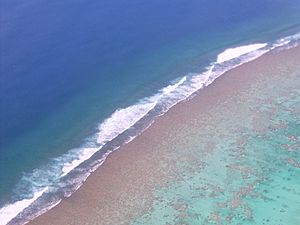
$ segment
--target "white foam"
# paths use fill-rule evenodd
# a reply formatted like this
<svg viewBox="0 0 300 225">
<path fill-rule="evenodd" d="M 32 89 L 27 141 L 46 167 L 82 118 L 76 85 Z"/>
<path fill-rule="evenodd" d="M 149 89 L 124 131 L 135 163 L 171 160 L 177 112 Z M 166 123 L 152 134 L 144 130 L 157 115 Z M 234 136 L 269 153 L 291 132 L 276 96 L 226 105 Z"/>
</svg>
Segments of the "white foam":
<svg viewBox="0 0 300 225">
<path fill-rule="evenodd" d="M 63 176 L 67 175 L 67 174 L 83 162 L 87 160 L 88 159 L 100 149 L 98 148 L 81 148 L 80 150 L 80 154 L 77 159 L 73 160 L 73 161 L 65 163 L 62 169 L 63 174 L 61 175 Z"/>
<path fill-rule="evenodd" d="M 126 130 L 131 127 L 139 120 L 143 117 L 152 109 L 153 109 L 157 102 L 157 101 L 153 100 L 155 101 L 151 101 L 130 106 L 126 108 L 116 110 L 111 116 L 102 123 L 99 125 L 98 142 L 99 144 L 103 144 L 109 141 L 110 141 Z"/>
<path fill-rule="evenodd" d="M 25 199 L 15 202 L 11 204 L 6 205 L 0 209 L 0 225 L 4 225 L 11 221 L 14 218 L 21 212 L 29 206 L 40 197 L 48 190 L 48 187 L 45 187 L 45 188 L 39 191 L 35 192 L 33 197 L 30 199 Z"/>
<path fill-rule="evenodd" d="M 99 144 L 103 144 L 113 139 L 126 130 L 131 127 L 138 121 L 146 115 L 149 111 L 153 109 L 159 100 L 169 94 L 176 90 L 186 79 L 184 76 L 182 79 L 173 85 L 169 85 L 161 89 L 157 94 L 150 97 L 142 100 L 138 103 L 134 105 L 130 106 L 126 108 L 116 110 L 111 116 L 99 125 L 98 142 Z"/>
<path fill-rule="evenodd" d="M 265 43 L 256 43 L 258 44 L 253 44 L 242 46 L 238 46 L 240 47 L 226 49 L 225 51 L 218 55 L 217 59 L 217 63 L 222 63 L 229 60 L 236 58 L 245 54 L 249 53 L 267 46 L 267 44 Z"/>
<path fill-rule="evenodd" d="M 186 81 L 187 77 L 185 76 L 181 78 L 181 80 L 173 85 L 169 85 L 166 87 L 162 89 L 162 93 L 165 94 L 169 94 L 174 91 L 177 89 L 175 88 L 177 88 Z"/>
<path fill-rule="evenodd" d="M 300 32 L 298 36 L 292 36 L 282 39 L 275 43 L 269 48 L 264 48 L 268 44 L 261 43 L 237 47 L 227 49 L 218 55 L 217 61 L 208 66 L 206 70 L 202 73 L 196 74 L 190 74 L 181 78 L 178 82 L 167 86 L 158 91 L 155 95 L 143 99 L 134 105 L 124 108 L 116 110 L 110 117 L 102 122 L 99 126 L 99 130 L 97 134 L 97 141 L 91 145 L 69 150 L 67 153 L 55 159 L 55 165 L 51 165 L 45 170 L 38 169 L 37 176 L 27 177 L 27 181 L 32 179 L 31 185 L 34 187 L 46 187 L 46 188 L 33 194 L 33 198 L 29 199 L 25 199 L 6 206 L 0 209 L 0 225 L 7 223 L 40 197 L 44 192 L 48 190 L 47 186 L 47 175 L 51 174 L 58 177 L 64 176 L 85 161 L 92 157 L 96 152 L 100 151 L 104 144 L 112 140 L 135 124 L 150 112 L 154 107 L 159 106 L 162 114 L 169 110 L 171 107 L 193 95 L 199 89 L 210 84 L 216 79 L 227 71 L 244 63 L 254 60 L 272 49 L 289 43 L 296 38 L 300 38 Z M 79 188 L 82 183 L 88 177 L 89 173 L 101 165 L 109 154 L 120 147 L 117 147 L 105 153 L 98 161 L 89 172 L 79 179 L 76 184 Z M 38 183 L 39 179 L 45 179 L 46 183 Z M 132 136 L 125 142 L 129 142 L 136 137 Z M 237 60 L 231 61 L 233 59 Z"/>
<path fill-rule="evenodd" d="M 181 85 L 186 81 L 186 77 L 184 77 L 174 84 L 169 85 L 161 89 L 157 94 L 152 96 L 148 98 L 143 99 L 138 103 L 134 105 L 124 108 L 116 110 L 110 117 L 102 122 L 99 126 L 99 131 L 97 135 L 97 142 L 100 147 L 87 148 L 85 147 L 79 149 L 75 149 L 71 152 L 77 152 L 77 157 L 70 162 L 66 162 L 63 166 L 62 171 L 63 172 L 61 176 L 65 176 L 71 171 L 83 162 L 87 160 L 98 151 L 102 148 L 104 144 L 112 140 L 122 133 L 127 130 L 131 127 L 138 121 L 142 118 L 154 108 L 159 100 L 164 97 L 167 96 L 173 92 Z"/>
<path fill-rule="evenodd" d="M 136 104 L 123 109 L 119 109 L 114 112 L 111 116 L 99 125 L 99 131 L 97 135 L 97 143 L 101 146 L 97 147 L 84 147 L 72 150 L 69 154 L 74 154 L 73 157 L 71 155 L 70 158 L 76 158 L 69 162 L 64 163 L 62 170 L 62 176 L 66 175 L 82 163 L 90 158 L 103 147 L 104 144 L 112 140 L 125 131 L 131 127 L 139 120 L 145 116 L 154 106 L 155 108 L 156 101 L 152 101 L 154 102 L 142 103 Z"/>
<path fill-rule="evenodd" d="M 282 48 L 287 49 L 295 47 L 299 45 L 300 33 L 298 33 L 296 34 L 282 38 L 276 41 L 273 45 L 272 49 L 278 48 L 280 47 L 284 47 Z M 292 44 L 290 43 L 295 42 Z"/>
</svg>

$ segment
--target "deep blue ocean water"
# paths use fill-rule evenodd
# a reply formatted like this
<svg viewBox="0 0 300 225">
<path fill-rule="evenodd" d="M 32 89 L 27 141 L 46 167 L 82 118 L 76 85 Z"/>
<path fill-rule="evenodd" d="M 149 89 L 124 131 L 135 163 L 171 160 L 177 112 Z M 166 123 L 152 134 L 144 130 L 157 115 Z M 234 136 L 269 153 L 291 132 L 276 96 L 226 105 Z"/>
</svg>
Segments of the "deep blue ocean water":
<svg viewBox="0 0 300 225">
<path fill-rule="evenodd" d="M 98 125 L 117 109 L 132 105 L 141 99 L 154 94 L 160 89 L 186 74 L 200 71 L 212 61 L 219 52 L 231 46 L 271 41 L 300 31 L 300 0 L 257 0 L 249 1 L 227 0 L 197 0 L 185 1 L 181 0 L 127 1 L 94 1 L 72 0 L 59 1 L 31 0 L 27 1 L 13 0 L 0 0 L 0 142 L 0 207 L 8 203 L 32 196 L 32 192 L 20 180 L 37 169 L 47 165 L 70 150 L 79 147 L 98 131 Z"/>
</svg>

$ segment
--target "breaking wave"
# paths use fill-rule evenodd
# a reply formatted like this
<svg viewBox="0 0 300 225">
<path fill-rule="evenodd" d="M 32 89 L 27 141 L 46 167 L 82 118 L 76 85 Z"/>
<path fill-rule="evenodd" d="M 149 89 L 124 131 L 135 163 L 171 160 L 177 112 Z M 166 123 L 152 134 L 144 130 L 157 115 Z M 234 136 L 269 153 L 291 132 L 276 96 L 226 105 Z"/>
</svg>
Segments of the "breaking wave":
<svg viewBox="0 0 300 225">
<path fill-rule="evenodd" d="M 240 65 L 253 60 L 274 49 L 290 48 L 299 44 L 300 36 L 300 32 L 298 34 L 280 39 L 272 43 L 258 43 L 230 48 L 226 49 L 216 57 L 216 61 L 207 66 L 203 72 L 195 74 L 188 74 L 174 81 L 169 85 L 163 88 L 153 95 L 149 97 L 142 99 L 135 104 L 127 107 L 118 109 L 108 118 L 98 125 L 98 131 L 86 141 L 84 145 L 74 149 L 70 149 L 67 153 L 57 158 L 53 159 L 44 167 L 35 169 L 32 173 L 24 175 L 18 184 L 15 191 L 18 195 L 18 200 L 8 203 L 0 208 L 0 225 L 9 224 L 23 224 L 48 210 L 58 204 L 62 198 L 70 196 L 73 192 L 77 190 L 91 173 L 102 164 L 108 155 L 123 144 L 131 141 L 151 124 L 155 118 L 165 113 L 173 106 L 180 102 L 185 100 L 202 88 L 209 85 L 217 78 L 226 72 Z"/>
</svg>

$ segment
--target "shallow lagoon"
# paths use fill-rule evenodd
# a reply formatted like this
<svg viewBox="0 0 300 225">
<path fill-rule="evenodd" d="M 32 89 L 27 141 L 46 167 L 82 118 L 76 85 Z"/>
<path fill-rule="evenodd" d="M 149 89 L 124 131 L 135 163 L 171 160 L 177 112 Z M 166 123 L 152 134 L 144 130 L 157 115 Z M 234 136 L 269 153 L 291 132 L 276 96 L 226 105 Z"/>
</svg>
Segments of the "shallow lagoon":
<svg viewBox="0 0 300 225">
<path fill-rule="evenodd" d="M 260 78 L 256 80 L 245 90 L 237 96 L 233 96 L 225 102 L 221 102 L 210 109 L 210 114 L 205 118 L 192 118 L 193 122 L 182 125 L 181 133 L 169 133 L 170 139 L 165 142 L 164 148 L 170 149 L 167 142 L 172 143 L 172 154 L 168 156 L 174 159 L 180 158 L 176 164 L 178 179 L 173 180 L 154 192 L 154 198 L 151 209 L 135 221 L 135 224 L 269 224 L 296 225 L 300 223 L 299 211 L 300 207 L 300 91 L 300 67 L 296 66 L 297 58 L 289 62 L 283 62 L 273 68 L 269 65 L 265 69 L 253 71 L 261 73 Z"/>
</svg>

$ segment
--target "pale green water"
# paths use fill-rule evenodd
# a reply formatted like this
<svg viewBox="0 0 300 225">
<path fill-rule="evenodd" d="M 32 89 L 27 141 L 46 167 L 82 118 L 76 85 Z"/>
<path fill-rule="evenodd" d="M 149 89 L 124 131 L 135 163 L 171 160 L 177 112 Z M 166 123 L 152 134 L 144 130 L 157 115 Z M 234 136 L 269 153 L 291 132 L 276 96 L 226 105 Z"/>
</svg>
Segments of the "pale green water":
<svg viewBox="0 0 300 225">
<path fill-rule="evenodd" d="M 172 157 L 181 157 L 176 166 L 179 171 L 179 177 L 164 188 L 155 191 L 151 210 L 136 220 L 134 224 L 232 224 L 236 225 L 241 224 L 300 225 L 300 74 L 299 65 L 296 71 L 290 67 L 282 65 L 276 69 L 276 74 L 270 79 L 270 74 L 252 85 L 247 91 L 212 109 L 211 116 L 206 119 L 206 129 L 199 129 L 196 121 L 194 126 L 188 126 L 182 129 L 176 137 L 178 144 L 173 149 Z"/>
</svg>

